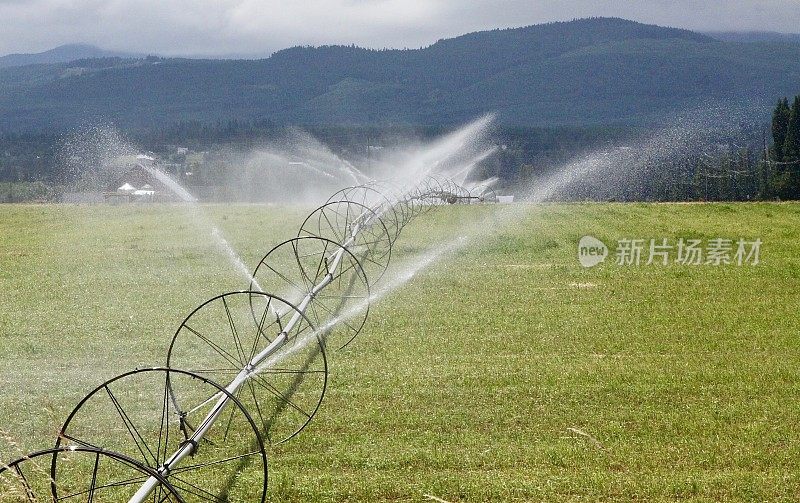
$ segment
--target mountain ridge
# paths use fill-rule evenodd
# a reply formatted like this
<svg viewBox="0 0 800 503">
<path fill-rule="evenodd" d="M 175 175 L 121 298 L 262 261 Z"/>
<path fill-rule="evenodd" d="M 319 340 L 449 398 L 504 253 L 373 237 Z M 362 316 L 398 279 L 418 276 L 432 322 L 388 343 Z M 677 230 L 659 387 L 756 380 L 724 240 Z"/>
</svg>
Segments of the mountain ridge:
<svg viewBox="0 0 800 503">
<path fill-rule="evenodd" d="M 728 42 L 686 30 L 648 25 L 617 18 L 593 18 L 524 27 L 481 31 L 439 41 L 420 49 L 366 49 L 350 45 L 298 46 L 277 51 L 268 58 L 253 60 L 223 60 L 149 57 L 144 59 L 101 58 L 46 65 L 0 69 L 0 131 L 72 127 L 82 121 L 111 121 L 124 127 L 145 128 L 187 120 L 214 121 L 234 119 L 270 122 L 276 124 L 327 125 L 455 124 L 492 111 L 503 124 L 527 126 L 642 123 L 695 104 L 729 100 L 770 102 L 777 96 L 800 93 L 800 43 Z"/>
<path fill-rule="evenodd" d="M 77 43 L 61 45 L 48 50 L 37 53 L 14 53 L 0 56 L 0 68 L 14 67 L 41 64 L 67 63 L 78 60 L 115 57 L 124 58 L 140 58 L 144 55 L 127 52 L 102 49 L 93 45 Z"/>
</svg>

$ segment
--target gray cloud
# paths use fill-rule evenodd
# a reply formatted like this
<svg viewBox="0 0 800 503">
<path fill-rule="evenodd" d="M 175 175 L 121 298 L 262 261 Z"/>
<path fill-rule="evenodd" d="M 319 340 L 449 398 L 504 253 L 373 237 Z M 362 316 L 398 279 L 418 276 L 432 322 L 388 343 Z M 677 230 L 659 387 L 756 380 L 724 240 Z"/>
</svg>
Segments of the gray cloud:
<svg viewBox="0 0 800 503">
<path fill-rule="evenodd" d="M 369 47 L 420 47 L 444 38 L 476 30 L 516 26 L 591 16 L 616 16 L 644 22 L 700 30 L 747 30 L 793 32 L 800 26 L 800 11 L 796 0 L 742 0 L 737 2 L 692 0 L 568 0 L 564 1 L 502 0 L 473 1 L 461 0 L 304 0 L 297 2 L 268 0 L 0 0 L 0 53 L 41 51 L 64 43 L 84 42 L 110 49 L 170 55 L 268 54 L 275 50 L 299 44 L 353 44 Z"/>
</svg>

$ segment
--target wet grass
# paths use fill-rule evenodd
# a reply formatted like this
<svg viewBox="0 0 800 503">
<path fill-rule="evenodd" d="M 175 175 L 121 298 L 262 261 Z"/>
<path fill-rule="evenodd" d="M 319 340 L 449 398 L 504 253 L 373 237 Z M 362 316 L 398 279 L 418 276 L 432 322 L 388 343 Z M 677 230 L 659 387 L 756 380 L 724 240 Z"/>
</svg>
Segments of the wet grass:
<svg viewBox="0 0 800 503">
<path fill-rule="evenodd" d="M 577 204 L 528 207 L 501 218 L 504 207 L 447 208 L 414 221 L 396 243 L 393 274 L 408 259 L 479 226 L 478 236 L 373 306 L 366 328 L 351 348 L 332 355 L 328 395 L 312 425 L 291 442 L 269 449 L 271 501 L 427 501 L 426 494 L 448 501 L 795 501 L 800 491 L 800 275 L 799 204 L 654 205 L 642 204 Z M 177 207 L 76 207 L 0 205 L 0 427 L 10 440 L 0 440 L 0 456 L 4 459 L 30 449 L 50 446 L 61 421 L 87 390 L 125 369 L 163 363 L 167 342 L 183 317 L 196 305 L 217 293 L 246 287 L 189 212 Z M 616 266 L 612 257 L 592 270 L 579 267 L 576 254 L 577 240 L 588 233 L 610 244 L 621 238 L 762 238 L 762 262 L 757 267 L 656 265 Z M 212 206 L 205 209 L 251 265 L 274 244 L 293 236 L 308 210 Z"/>
</svg>

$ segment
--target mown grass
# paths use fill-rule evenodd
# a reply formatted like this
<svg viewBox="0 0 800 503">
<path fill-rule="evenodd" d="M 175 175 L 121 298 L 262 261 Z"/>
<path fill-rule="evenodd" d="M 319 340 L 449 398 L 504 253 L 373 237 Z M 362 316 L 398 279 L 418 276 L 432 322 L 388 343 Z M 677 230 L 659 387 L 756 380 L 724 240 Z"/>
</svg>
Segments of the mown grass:
<svg viewBox="0 0 800 503">
<path fill-rule="evenodd" d="M 413 257 L 467 233 L 472 240 L 419 274 L 373 307 L 365 330 L 350 348 L 332 355 L 328 395 L 312 425 L 289 443 L 269 448 L 271 501 L 425 501 L 428 494 L 448 501 L 795 501 L 800 493 L 800 288 L 800 204 L 549 204 L 536 206 L 444 208 L 412 222 L 398 240 L 388 278 Z M 185 315 L 206 297 L 247 286 L 214 246 L 197 214 L 181 207 L 0 206 L 0 427 L 10 439 L 0 444 L 3 460 L 30 449 L 49 446 L 63 418 L 88 389 L 128 368 L 163 363 L 169 338 Z M 616 266 L 613 261 L 585 270 L 577 262 L 577 240 L 588 233 L 610 244 L 621 238 L 762 238 L 762 262 L 757 266 Z M 308 209 L 249 206 L 207 206 L 205 210 L 251 265 L 273 245 L 294 235 Z"/>
</svg>

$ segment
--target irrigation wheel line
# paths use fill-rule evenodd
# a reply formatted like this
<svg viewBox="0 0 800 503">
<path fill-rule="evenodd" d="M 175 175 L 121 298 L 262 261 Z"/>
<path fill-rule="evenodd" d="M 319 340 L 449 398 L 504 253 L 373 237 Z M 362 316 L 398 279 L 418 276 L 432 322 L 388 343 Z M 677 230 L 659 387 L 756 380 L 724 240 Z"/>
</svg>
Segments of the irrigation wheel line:
<svg viewBox="0 0 800 503">
<path fill-rule="evenodd" d="M 339 190 L 306 218 L 296 237 L 281 243 L 264 256 L 253 272 L 250 290 L 223 293 L 204 302 L 187 316 L 172 338 L 167 355 L 167 367 L 131 370 L 106 381 L 85 396 L 64 422 L 54 450 L 51 471 L 55 480 L 58 454 L 68 451 L 62 444 L 67 441 L 78 444 L 69 452 L 95 452 L 96 466 L 104 455 L 142 472 L 141 484 L 128 502 L 162 501 L 265 501 L 268 477 L 264 439 L 274 443 L 287 441 L 305 428 L 318 411 L 327 387 L 328 367 L 325 347 L 329 339 L 344 348 L 362 329 L 369 313 L 370 286 L 384 276 L 396 238 L 413 218 L 439 205 L 471 202 L 470 192 L 449 179 L 430 174 L 412 188 L 376 181 Z M 281 297 L 262 291 L 259 280 L 269 287 L 286 293 Z M 99 471 L 94 469 L 89 487 L 94 487 Z"/>
</svg>

